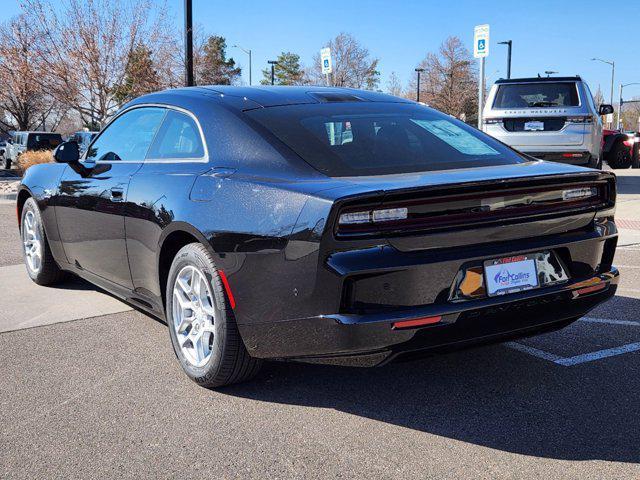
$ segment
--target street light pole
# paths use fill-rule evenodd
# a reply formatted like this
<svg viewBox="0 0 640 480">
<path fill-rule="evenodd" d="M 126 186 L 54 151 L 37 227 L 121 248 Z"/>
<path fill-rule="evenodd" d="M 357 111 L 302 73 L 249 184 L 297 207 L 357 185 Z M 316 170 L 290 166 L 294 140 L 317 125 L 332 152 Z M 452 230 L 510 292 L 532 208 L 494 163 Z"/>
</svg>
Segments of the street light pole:
<svg viewBox="0 0 640 480">
<path fill-rule="evenodd" d="M 185 86 L 194 86 L 193 56 L 193 38 L 192 15 L 192 0 L 185 0 L 184 6 L 185 12 Z"/>
<path fill-rule="evenodd" d="M 619 93 L 619 98 L 617 116 L 617 129 L 620 130 L 621 128 L 621 112 L 623 105 L 623 97 L 622 99 L 623 88 L 628 86 L 635 85 L 640 85 L 640 82 L 635 82 L 631 83 L 625 84 L 620 84 Z"/>
<path fill-rule="evenodd" d="M 275 83 L 275 71 L 274 73 L 275 65 L 279 64 L 278 63 L 278 62 L 273 60 L 269 60 L 268 62 L 271 66 L 271 85 L 273 86 Z"/>
<path fill-rule="evenodd" d="M 417 73 L 417 84 L 416 101 L 419 102 L 420 102 L 420 80 L 421 72 L 423 72 L 426 70 L 423 68 L 415 68 L 415 70 Z"/>
<path fill-rule="evenodd" d="M 499 44 L 503 44 L 508 46 L 507 61 L 507 79 L 511 79 L 511 72 L 512 50 L 512 40 L 507 41 L 498 42 Z"/>
<path fill-rule="evenodd" d="M 613 105 L 614 80 L 615 76 L 615 62 L 613 61 L 604 60 L 599 58 L 593 58 L 590 60 L 595 61 L 599 61 L 610 65 L 612 69 L 611 74 L 611 80 L 610 99 L 610 104 Z"/>
<path fill-rule="evenodd" d="M 249 86 L 253 85 L 252 84 L 252 50 L 250 49 L 246 49 L 239 45 L 235 44 L 232 47 L 238 48 L 248 55 L 249 59 Z"/>
</svg>

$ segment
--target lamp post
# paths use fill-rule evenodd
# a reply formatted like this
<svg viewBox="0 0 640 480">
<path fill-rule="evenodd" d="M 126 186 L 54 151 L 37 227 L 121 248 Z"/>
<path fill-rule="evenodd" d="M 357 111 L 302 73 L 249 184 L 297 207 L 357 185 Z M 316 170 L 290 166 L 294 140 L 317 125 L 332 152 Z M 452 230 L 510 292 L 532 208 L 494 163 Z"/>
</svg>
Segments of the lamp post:
<svg viewBox="0 0 640 480">
<path fill-rule="evenodd" d="M 512 40 L 508 40 L 506 41 L 498 42 L 498 44 L 508 45 L 507 62 L 507 79 L 511 79 L 511 70 L 512 48 Z"/>
<path fill-rule="evenodd" d="M 415 70 L 417 73 L 417 84 L 416 101 L 419 102 L 420 102 L 420 80 L 421 72 L 423 72 L 426 70 L 423 68 L 415 68 Z"/>
<path fill-rule="evenodd" d="M 620 84 L 619 95 L 619 99 L 617 117 L 617 129 L 620 130 L 621 128 L 621 112 L 623 104 L 623 97 L 622 99 L 623 88 L 628 86 L 635 85 L 640 85 L 640 82 L 635 82 L 631 83 L 625 84 Z"/>
<path fill-rule="evenodd" d="M 275 67 L 278 63 L 277 61 L 273 60 L 269 60 L 268 63 L 269 64 L 271 65 L 271 85 L 273 86 L 275 83 L 275 75 L 274 71 Z"/>
<path fill-rule="evenodd" d="M 593 58 L 590 60 L 595 61 L 599 61 L 610 65 L 612 70 L 611 73 L 611 81 L 610 100 L 610 104 L 613 105 L 614 80 L 615 70 L 615 62 L 613 61 L 604 60 L 599 58 Z"/>
<path fill-rule="evenodd" d="M 185 16 L 185 86 L 194 86 L 193 56 L 193 38 L 192 15 L 192 0 L 185 0 L 184 6 Z"/>
<path fill-rule="evenodd" d="M 246 49 L 239 45 L 235 44 L 231 47 L 237 48 L 241 50 L 245 53 L 248 54 L 249 60 L 249 86 L 253 85 L 252 84 L 252 50 L 250 49 Z"/>
</svg>

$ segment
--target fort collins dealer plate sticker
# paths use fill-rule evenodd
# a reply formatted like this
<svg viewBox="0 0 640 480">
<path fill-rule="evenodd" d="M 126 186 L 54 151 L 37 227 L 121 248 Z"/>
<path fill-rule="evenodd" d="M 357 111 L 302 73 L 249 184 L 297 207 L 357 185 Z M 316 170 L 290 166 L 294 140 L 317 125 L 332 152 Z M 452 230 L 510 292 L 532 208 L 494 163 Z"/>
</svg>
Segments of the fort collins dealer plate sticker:
<svg viewBox="0 0 640 480">
<path fill-rule="evenodd" d="M 520 256 L 510 257 L 486 261 L 484 265 L 487 290 L 488 296 L 502 295 L 537 288 L 539 284 L 537 275 L 535 259 L 525 255 Z"/>
</svg>

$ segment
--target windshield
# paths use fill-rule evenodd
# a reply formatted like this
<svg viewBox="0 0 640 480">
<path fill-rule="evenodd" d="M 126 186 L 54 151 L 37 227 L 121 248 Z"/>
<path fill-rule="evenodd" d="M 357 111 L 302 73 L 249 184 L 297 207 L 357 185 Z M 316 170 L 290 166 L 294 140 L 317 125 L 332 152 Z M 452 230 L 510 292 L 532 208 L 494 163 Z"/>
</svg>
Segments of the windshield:
<svg viewBox="0 0 640 480">
<path fill-rule="evenodd" d="M 27 148 L 30 150 L 48 150 L 56 148 L 62 141 L 61 134 L 50 134 L 44 133 L 42 134 L 29 134 Z"/>
<path fill-rule="evenodd" d="M 288 146 L 314 168 L 330 176 L 351 176 L 378 175 L 512 164 L 525 162 L 521 157 L 507 147 L 475 129 L 451 117 L 426 107 L 412 104 L 369 102 L 295 105 L 257 109 L 245 112 Z"/>
<path fill-rule="evenodd" d="M 579 106 L 579 100 L 575 82 L 541 82 L 537 83 L 509 84 L 503 84 L 499 85 L 495 98 L 493 108 L 517 108 L 548 107 L 565 106 L 563 107 Z"/>
</svg>

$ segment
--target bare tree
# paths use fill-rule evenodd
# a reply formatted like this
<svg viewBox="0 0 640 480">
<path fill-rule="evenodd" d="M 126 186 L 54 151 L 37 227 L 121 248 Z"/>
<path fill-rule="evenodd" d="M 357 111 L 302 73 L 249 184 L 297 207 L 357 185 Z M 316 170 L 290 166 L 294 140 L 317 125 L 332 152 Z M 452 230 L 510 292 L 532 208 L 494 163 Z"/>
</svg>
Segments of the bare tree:
<svg viewBox="0 0 640 480">
<path fill-rule="evenodd" d="M 42 79 L 50 92 L 59 100 L 78 113 L 83 123 L 91 128 L 99 128 L 121 106 L 117 94 L 119 85 L 123 85 L 127 74 L 127 66 L 135 49 L 142 44 L 161 55 L 165 47 L 171 43 L 172 30 L 165 25 L 166 17 L 161 9 L 154 11 L 149 0 L 126 2 L 122 0 L 65 0 L 57 4 L 51 0 L 24 0 L 25 14 L 38 32 L 40 54 L 49 74 Z"/>
<path fill-rule="evenodd" d="M 333 68 L 331 76 L 331 85 L 340 87 L 363 88 L 372 90 L 376 89 L 379 83 L 378 59 L 370 57 L 369 51 L 358 42 L 352 35 L 345 33 L 340 33 L 336 38 L 330 41 L 327 46 L 331 49 Z M 319 52 L 313 58 L 314 65 L 310 72 L 310 83 L 325 84 L 325 78 L 322 72 Z"/>
<path fill-rule="evenodd" d="M 0 110 L 4 113 L 0 118 L 0 129 L 5 131 L 12 130 L 25 130 L 54 128 L 65 110 L 48 92 L 38 80 L 47 74 L 43 62 L 36 47 L 39 39 L 36 32 L 23 14 L 11 19 L 0 27 Z"/>
<path fill-rule="evenodd" d="M 403 89 L 402 84 L 396 72 L 391 72 L 387 81 L 387 92 L 392 95 L 399 97 L 403 97 Z"/>
<path fill-rule="evenodd" d="M 477 98 L 478 79 L 470 53 L 458 37 L 449 37 L 441 45 L 437 53 L 428 53 L 425 58 L 417 67 L 426 69 L 421 76 L 421 97 L 431 106 L 443 112 L 459 118 L 464 117 L 468 120 L 477 115 Z M 416 82 L 414 79 L 411 83 L 411 91 L 416 90 Z"/>
</svg>

